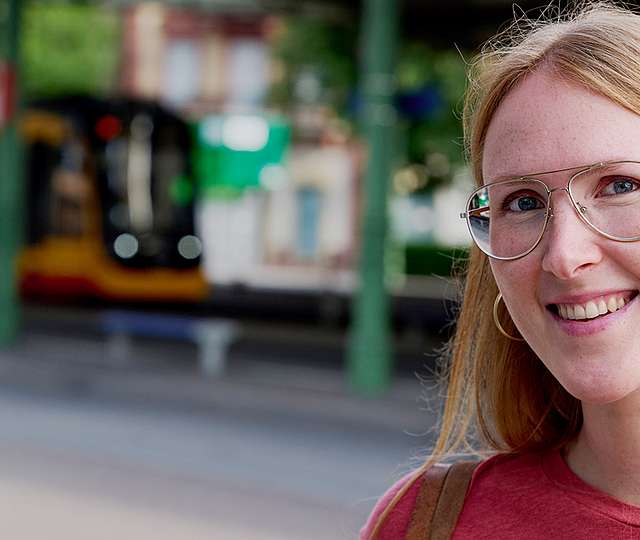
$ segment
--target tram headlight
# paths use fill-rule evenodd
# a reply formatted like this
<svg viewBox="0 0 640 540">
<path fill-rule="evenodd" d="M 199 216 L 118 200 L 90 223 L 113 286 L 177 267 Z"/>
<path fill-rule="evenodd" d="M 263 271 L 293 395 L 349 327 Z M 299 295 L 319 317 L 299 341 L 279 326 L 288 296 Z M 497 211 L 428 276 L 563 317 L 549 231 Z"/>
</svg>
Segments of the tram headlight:
<svg viewBox="0 0 640 540">
<path fill-rule="evenodd" d="M 118 236 L 114 242 L 113 248 L 116 255 L 124 259 L 128 259 L 136 255 L 139 249 L 139 243 L 136 237 L 128 233 L 123 233 Z"/>
<path fill-rule="evenodd" d="M 202 244 L 199 238 L 193 235 L 186 235 L 181 238 L 178 243 L 177 248 L 179 253 L 183 258 L 188 259 L 194 259 L 200 256 L 202 252 Z"/>
</svg>

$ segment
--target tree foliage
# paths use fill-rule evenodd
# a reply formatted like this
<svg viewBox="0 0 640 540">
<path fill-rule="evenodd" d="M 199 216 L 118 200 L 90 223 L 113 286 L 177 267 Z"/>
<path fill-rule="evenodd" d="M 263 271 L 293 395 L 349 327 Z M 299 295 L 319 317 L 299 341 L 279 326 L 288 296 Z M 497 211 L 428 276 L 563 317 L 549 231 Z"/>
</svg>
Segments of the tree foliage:
<svg viewBox="0 0 640 540">
<path fill-rule="evenodd" d="M 345 112 L 349 95 L 355 84 L 357 67 L 355 58 L 356 42 L 356 31 L 347 24 L 338 24 L 303 15 L 287 17 L 283 21 L 282 27 L 273 41 L 273 53 L 284 69 L 282 80 L 275 84 L 271 92 L 270 100 L 286 108 L 296 101 L 295 85 L 306 71 L 311 71 L 317 78 L 320 86 L 318 100 L 331 106 L 341 113 Z"/>
<path fill-rule="evenodd" d="M 32 1 L 25 5 L 23 16 L 21 63 L 23 91 L 28 98 L 74 93 L 106 94 L 113 87 L 118 66 L 120 37 L 120 20 L 116 12 L 92 4 L 75 4 L 39 1 Z"/>
<path fill-rule="evenodd" d="M 433 94 L 433 105 L 426 115 L 416 118 L 411 118 L 408 123 L 408 156 L 410 161 L 421 162 L 431 154 L 436 152 L 446 155 L 452 163 L 458 163 L 463 161 L 462 140 L 462 127 L 460 117 L 464 92 L 466 84 L 465 65 L 459 53 L 454 50 L 436 50 L 423 43 L 409 43 L 403 49 L 400 56 L 397 73 L 399 92 L 403 94 L 418 94 L 426 92 Z"/>
</svg>

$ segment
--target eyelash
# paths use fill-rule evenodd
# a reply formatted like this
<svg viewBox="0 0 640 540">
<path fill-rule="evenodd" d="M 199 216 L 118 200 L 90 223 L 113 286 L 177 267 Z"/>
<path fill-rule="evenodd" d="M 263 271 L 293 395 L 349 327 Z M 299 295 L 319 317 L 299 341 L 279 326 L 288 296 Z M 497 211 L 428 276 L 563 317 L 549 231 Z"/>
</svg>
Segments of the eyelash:
<svg viewBox="0 0 640 540">
<path fill-rule="evenodd" d="M 501 206 L 501 210 L 504 212 L 512 211 L 507 207 L 513 202 L 520 198 L 525 197 L 539 198 L 541 196 L 537 193 L 533 192 L 525 193 L 515 193 L 511 194 L 502 202 Z"/>
<path fill-rule="evenodd" d="M 640 189 L 640 181 L 628 176 L 608 176 L 603 178 L 599 180 L 596 196 L 606 189 L 608 187 L 618 182 L 630 181 L 635 187 L 634 191 Z M 605 196 L 611 196 L 610 194 Z"/>
</svg>

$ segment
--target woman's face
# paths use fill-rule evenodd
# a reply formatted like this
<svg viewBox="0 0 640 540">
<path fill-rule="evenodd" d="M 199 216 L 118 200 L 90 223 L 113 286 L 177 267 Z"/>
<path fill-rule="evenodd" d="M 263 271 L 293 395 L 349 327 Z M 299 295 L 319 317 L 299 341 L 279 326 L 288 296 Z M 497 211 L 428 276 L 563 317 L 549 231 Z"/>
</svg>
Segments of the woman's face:
<svg viewBox="0 0 640 540">
<path fill-rule="evenodd" d="M 589 403 L 606 403 L 618 400 L 640 389 L 640 299 L 635 297 L 640 287 L 640 242 L 621 243 L 605 238 L 589 228 L 580 220 L 565 190 L 552 194 L 553 216 L 539 245 L 525 257 L 512 261 L 490 260 L 493 273 L 515 324 L 533 350 L 564 387 L 575 397 Z M 640 116 L 580 87 L 554 79 L 552 75 L 540 70 L 530 75 L 505 97 L 489 126 L 483 154 L 483 177 L 486 184 L 496 179 L 614 160 L 640 160 Z M 560 304 L 563 310 L 593 309 L 589 302 L 598 307 L 610 303 L 612 298 L 627 301 L 623 308 L 615 312 L 584 320 L 565 320 L 560 313 Z M 572 172 L 561 172 L 540 176 L 550 189 L 566 187 Z"/>
</svg>

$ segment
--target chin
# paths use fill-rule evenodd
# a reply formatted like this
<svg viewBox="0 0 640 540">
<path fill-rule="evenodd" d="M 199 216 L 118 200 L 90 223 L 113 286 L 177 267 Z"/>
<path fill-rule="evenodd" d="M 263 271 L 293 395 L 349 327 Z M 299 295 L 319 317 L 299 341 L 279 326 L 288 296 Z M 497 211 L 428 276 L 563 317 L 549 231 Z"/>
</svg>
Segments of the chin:
<svg viewBox="0 0 640 540">
<path fill-rule="evenodd" d="M 597 346 L 586 349 L 561 350 L 555 349 L 551 352 L 547 347 L 539 357 L 568 393 L 577 399 L 585 403 L 601 405 L 607 404 L 621 400 L 636 392 L 640 397 L 640 364 L 632 359 L 640 357 L 640 351 L 636 351 L 637 347 L 627 346 L 625 352 L 619 349 L 614 352 L 607 351 L 605 347 Z"/>
<path fill-rule="evenodd" d="M 599 380 L 596 378 L 589 381 L 584 380 L 560 381 L 566 390 L 574 397 L 584 403 L 595 405 L 606 405 L 623 399 L 638 391 L 640 384 L 632 385 L 629 380 Z"/>
</svg>

